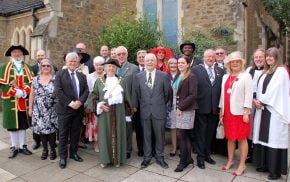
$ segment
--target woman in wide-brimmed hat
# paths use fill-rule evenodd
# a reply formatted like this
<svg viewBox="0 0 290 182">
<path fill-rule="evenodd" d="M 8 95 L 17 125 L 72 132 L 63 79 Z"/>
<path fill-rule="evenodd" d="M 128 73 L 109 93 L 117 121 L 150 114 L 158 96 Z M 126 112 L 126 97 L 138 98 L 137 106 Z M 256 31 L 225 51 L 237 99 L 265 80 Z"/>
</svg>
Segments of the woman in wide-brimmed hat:
<svg viewBox="0 0 290 182">
<path fill-rule="evenodd" d="M 222 122 L 224 126 L 225 137 L 228 141 L 228 160 L 226 165 L 221 169 L 228 170 L 233 166 L 234 158 L 235 144 L 237 140 L 239 143 L 240 157 L 240 161 L 238 167 L 232 174 L 238 176 L 242 174 L 245 171 L 246 167 L 245 161 L 247 157 L 248 149 L 247 139 L 250 134 L 250 110 L 252 106 L 253 91 L 252 86 L 252 79 L 250 74 L 244 71 L 244 66 L 246 62 L 243 58 L 241 52 L 237 51 L 229 54 L 225 61 L 225 67 L 227 68 L 228 74 L 223 76 L 221 94 L 219 107 L 221 108 L 220 113 L 220 122 Z"/>
<path fill-rule="evenodd" d="M 174 52 L 169 49 L 162 47 L 158 47 L 153 49 L 149 52 L 155 54 L 157 59 L 157 64 L 156 68 L 159 70 L 163 71 L 164 72 L 169 72 L 168 68 L 167 67 L 167 59 L 168 61 L 173 54 L 173 53 Z"/>
</svg>

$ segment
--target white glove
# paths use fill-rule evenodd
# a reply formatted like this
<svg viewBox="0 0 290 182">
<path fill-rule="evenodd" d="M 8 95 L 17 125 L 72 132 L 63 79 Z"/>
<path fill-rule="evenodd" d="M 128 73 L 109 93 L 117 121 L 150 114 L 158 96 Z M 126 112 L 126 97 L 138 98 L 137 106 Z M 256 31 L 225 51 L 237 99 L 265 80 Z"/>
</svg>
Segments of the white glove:
<svg viewBox="0 0 290 182">
<path fill-rule="evenodd" d="M 20 89 L 14 89 L 16 90 L 16 94 L 13 96 L 16 98 L 20 98 L 24 96 L 24 92 Z"/>
</svg>

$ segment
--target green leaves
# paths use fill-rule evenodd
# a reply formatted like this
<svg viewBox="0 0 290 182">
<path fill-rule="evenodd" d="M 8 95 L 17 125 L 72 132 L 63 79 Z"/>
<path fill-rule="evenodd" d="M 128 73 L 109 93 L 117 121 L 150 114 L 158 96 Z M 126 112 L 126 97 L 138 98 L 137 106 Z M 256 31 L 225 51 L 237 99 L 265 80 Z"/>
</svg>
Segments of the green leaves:
<svg viewBox="0 0 290 182">
<path fill-rule="evenodd" d="M 128 61 L 132 62 L 136 62 L 136 55 L 137 51 L 142 49 L 149 50 L 157 46 L 162 34 L 160 31 L 157 31 L 157 25 L 148 21 L 146 18 L 132 19 L 132 15 L 131 15 L 126 11 L 121 14 L 116 16 L 103 28 L 98 37 L 98 41 L 96 43 L 98 49 L 102 45 L 107 45 L 111 48 L 116 47 L 121 45 L 125 46 L 128 50 Z"/>
</svg>

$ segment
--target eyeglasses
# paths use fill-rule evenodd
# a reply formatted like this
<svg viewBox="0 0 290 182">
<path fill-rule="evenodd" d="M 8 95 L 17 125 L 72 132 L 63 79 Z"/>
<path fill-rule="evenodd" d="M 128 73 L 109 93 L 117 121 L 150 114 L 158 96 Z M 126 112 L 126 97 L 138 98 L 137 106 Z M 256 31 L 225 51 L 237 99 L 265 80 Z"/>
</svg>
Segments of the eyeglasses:
<svg viewBox="0 0 290 182">
<path fill-rule="evenodd" d="M 42 65 L 42 67 L 52 67 L 49 65 Z"/>
<path fill-rule="evenodd" d="M 119 53 L 116 55 L 120 56 L 123 55 L 123 56 L 127 54 L 124 52 L 123 53 Z"/>
<path fill-rule="evenodd" d="M 223 55 L 225 53 L 223 52 L 217 52 L 216 55 Z"/>
</svg>

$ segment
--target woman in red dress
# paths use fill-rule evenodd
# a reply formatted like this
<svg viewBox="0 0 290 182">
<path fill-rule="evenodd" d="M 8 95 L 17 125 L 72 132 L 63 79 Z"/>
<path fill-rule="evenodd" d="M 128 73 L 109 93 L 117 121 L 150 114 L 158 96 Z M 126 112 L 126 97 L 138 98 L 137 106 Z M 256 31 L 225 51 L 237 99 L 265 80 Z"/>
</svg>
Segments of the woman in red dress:
<svg viewBox="0 0 290 182">
<path fill-rule="evenodd" d="M 220 106 L 221 110 L 220 115 L 220 119 L 224 126 L 225 137 L 228 141 L 228 160 L 226 165 L 221 169 L 226 170 L 231 168 L 234 160 L 235 142 L 238 141 L 239 143 L 240 157 L 240 161 L 238 167 L 232 174 L 238 176 L 242 174 L 246 168 L 245 161 L 247 157 L 248 149 L 247 139 L 250 134 L 250 110 L 252 106 L 253 89 L 252 88 L 252 79 L 250 74 L 244 71 L 245 60 L 242 57 L 242 53 L 237 51 L 232 53 L 226 58 L 225 63 L 226 69 L 227 67 L 228 74 L 224 75 L 222 85 L 222 91 L 220 101 Z"/>
</svg>

